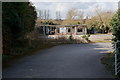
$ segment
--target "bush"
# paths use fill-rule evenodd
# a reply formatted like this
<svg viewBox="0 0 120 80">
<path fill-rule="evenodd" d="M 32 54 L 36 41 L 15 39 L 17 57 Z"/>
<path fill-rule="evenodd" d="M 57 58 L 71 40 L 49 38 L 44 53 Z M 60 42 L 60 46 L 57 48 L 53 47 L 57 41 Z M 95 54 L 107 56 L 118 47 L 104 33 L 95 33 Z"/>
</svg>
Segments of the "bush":
<svg viewBox="0 0 120 80">
<path fill-rule="evenodd" d="M 70 35 L 69 38 L 71 40 L 73 40 L 72 35 Z"/>
<path fill-rule="evenodd" d="M 81 37 L 85 39 L 85 40 L 89 41 L 90 34 L 88 35 L 84 35 Z"/>
<path fill-rule="evenodd" d="M 110 22 L 111 27 L 112 25 L 113 30 L 113 34 L 115 37 L 113 40 L 115 41 L 120 40 L 120 8 L 117 13 L 113 16 Z"/>
</svg>

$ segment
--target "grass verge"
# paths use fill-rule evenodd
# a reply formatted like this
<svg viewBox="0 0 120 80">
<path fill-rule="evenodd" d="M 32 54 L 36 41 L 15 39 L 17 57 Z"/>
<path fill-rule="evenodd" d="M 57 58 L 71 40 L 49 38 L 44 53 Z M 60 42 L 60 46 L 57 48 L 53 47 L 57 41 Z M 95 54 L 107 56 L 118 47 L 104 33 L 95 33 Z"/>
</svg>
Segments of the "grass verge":
<svg viewBox="0 0 120 80">
<path fill-rule="evenodd" d="M 93 40 L 95 41 L 91 41 L 91 43 L 104 43 L 111 42 L 112 43 L 114 41 L 110 40 Z"/>
<path fill-rule="evenodd" d="M 34 54 L 38 52 L 36 51 L 44 50 L 42 49 L 50 48 L 56 45 L 52 43 L 53 44 L 46 42 L 47 43 L 42 43 L 38 41 L 32 41 L 33 45 L 32 47 L 25 47 L 15 48 L 13 52 L 12 50 L 12 54 L 8 56 L 9 55 L 2 55 L 2 63 L 3 69 L 8 67 L 15 61 L 26 56 L 29 56 Z"/>
<path fill-rule="evenodd" d="M 111 74 L 120 80 L 120 75 L 119 73 L 116 77 L 114 74 L 115 74 L 114 67 L 114 52 L 110 52 L 108 53 L 103 57 L 101 59 L 101 63 L 105 65 L 106 69 L 111 72 L 113 73 Z"/>
<path fill-rule="evenodd" d="M 8 67 L 15 61 L 26 56 L 28 56 L 36 54 L 38 50 L 39 51 L 47 48 L 50 48 L 57 45 L 66 44 L 73 44 L 78 43 L 76 44 L 80 43 L 84 43 L 82 41 L 74 40 L 60 39 L 57 40 L 53 39 L 46 39 L 40 40 L 42 39 L 35 39 L 37 40 L 32 40 L 31 43 L 31 47 L 27 46 L 23 47 L 17 47 L 13 49 L 11 54 L 9 55 L 2 55 L 2 63 L 3 69 Z"/>
</svg>

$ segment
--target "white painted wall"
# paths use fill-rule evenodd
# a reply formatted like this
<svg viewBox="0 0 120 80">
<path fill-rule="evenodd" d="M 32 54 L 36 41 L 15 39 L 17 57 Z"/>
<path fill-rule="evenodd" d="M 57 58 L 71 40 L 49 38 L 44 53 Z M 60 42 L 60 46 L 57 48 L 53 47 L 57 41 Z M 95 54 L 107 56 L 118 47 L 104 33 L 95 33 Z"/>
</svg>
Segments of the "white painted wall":
<svg viewBox="0 0 120 80">
<path fill-rule="evenodd" d="M 60 33 L 66 33 L 67 31 L 66 27 L 60 27 L 62 28 L 58 28 L 60 29 Z"/>
</svg>

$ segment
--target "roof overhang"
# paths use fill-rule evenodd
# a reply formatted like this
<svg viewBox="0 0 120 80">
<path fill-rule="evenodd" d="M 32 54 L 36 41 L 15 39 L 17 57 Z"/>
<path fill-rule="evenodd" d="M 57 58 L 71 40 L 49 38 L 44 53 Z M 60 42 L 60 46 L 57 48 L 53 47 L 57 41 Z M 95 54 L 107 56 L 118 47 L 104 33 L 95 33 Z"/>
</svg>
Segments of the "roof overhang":
<svg viewBox="0 0 120 80">
<path fill-rule="evenodd" d="M 87 24 L 81 24 L 79 25 L 41 25 L 39 26 L 43 26 L 54 27 L 87 27 Z"/>
</svg>

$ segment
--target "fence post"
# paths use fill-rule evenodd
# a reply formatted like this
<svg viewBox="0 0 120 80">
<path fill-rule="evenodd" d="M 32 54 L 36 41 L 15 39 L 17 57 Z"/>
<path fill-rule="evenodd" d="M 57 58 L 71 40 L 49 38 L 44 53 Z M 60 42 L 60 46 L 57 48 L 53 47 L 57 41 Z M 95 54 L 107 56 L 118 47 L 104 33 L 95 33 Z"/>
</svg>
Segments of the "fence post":
<svg viewBox="0 0 120 80">
<path fill-rule="evenodd" d="M 115 42 L 115 75 L 117 75 L 117 52 L 116 49 L 117 51 L 116 46 L 117 42 Z"/>
</svg>

